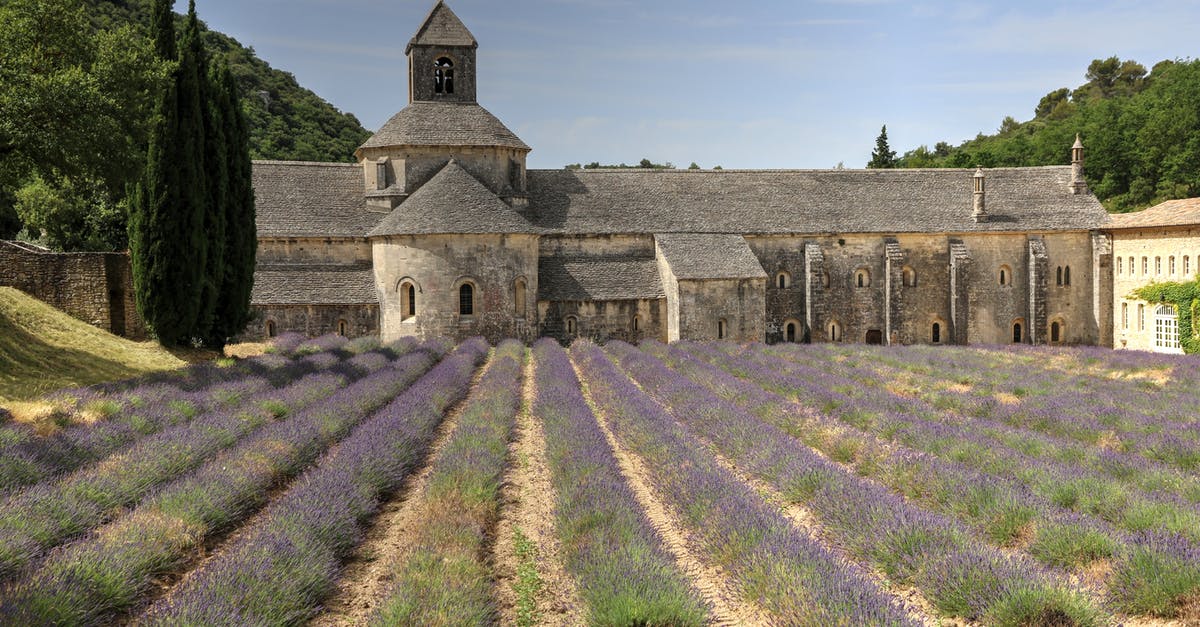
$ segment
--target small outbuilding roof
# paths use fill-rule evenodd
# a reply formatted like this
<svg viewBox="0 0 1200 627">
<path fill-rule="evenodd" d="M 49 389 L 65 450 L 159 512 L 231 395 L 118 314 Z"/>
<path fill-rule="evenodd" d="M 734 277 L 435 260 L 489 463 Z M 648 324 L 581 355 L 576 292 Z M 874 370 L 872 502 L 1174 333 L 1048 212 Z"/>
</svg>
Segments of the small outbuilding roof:
<svg viewBox="0 0 1200 627">
<path fill-rule="evenodd" d="M 254 161 L 252 175 L 255 196 L 257 233 L 259 237 L 363 237 L 383 218 L 383 214 L 368 211 L 366 205 L 362 169 L 360 165 L 322 163 L 271 161 Z"/>
<path fill-rule="evenodd" d="M 1167 201 L 1139 212 L 1123 214 L 1114 214 L 1109 229 L 1127 229 L 1178 226 L 1200 226 L 1200 197 Z"/>
<path fill-rule="evenodd" d="M 251 301 L 254 305 L 357 304 L 378 304 L 372 267 L 366 264 L 344 265 L 320 264 L 307 265 L 301 264 L 261 264 L 256 268 Z"/>
<path fill-rule="evenodd" d="M 450 160 L 430 181 L 422 186 L 388 215 L 369 233 L 371 237 L 403 234 L 538 233 L 539 229 L 484 186 L 454 160 Z"/>
<path fill-rule="evenodd" d="M 650 300 L 664 298 L 664 294 L 656 261 L 653 257 L 596 256 L 542 257 L 539 261 L 538 300 L 562 301 Z"/>
<path fill-rule="evenodd" d="M 428 102 L 421 101 L 411 103 L 391 118 L 371 137 L 359 149 L 401 146 L 480 147 L 502 147 L 529 151 L 530 147 L 526 144 L 492 114 L 477 103 L 471 102 Z"/>
<path fill-rule="evenodd" d="M 698 279 L 727 279 L 766 278 L 766 274 L 757 258 L 741 235 L 729 234 L 659 234 L 654 237 L 658 248 L 666 260 L 676 278 L 681 280 Z"/>
</svg>

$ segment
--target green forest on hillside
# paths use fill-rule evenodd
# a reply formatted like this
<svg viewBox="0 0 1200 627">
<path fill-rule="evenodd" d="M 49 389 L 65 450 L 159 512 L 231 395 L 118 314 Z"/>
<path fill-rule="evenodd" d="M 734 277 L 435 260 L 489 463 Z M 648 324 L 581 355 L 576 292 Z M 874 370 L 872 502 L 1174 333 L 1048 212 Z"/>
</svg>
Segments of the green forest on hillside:
<svg viewBox="0 0 1200 627">
<path fill-rule="evenodd" d="M 920 146 L 897 159 L 896 167 L 913 168 L 938 167 L 1006 167 L 1068 164 L 1075 134 L 1081 134 L 1085 147 L 1085 174 L 1094 193 L 1111 212 L 1126 212 L 1140 209 L 1163 201 L 1200 195 L 1200 60 L 1161 61 L 1150 71 L 1136 61 L 1111 58 L 1092 61 L 1086 72 L 1087 82 L 1076 89 L 1060 88 L 1045 95 L 1034 109 L 1034 117 L 1022 123 L 1008 116 L 994 135 L 980 135 L 956 147 L 941 141 L 932 148 Z"/>
<path fill-rule="evenodd" d="M 24 230 L 24 236 L 61 250 L 118 250 L 126 247 L 127 190 L 143 171 L 155 96 L 168 70 L 154 56 L 148 37 L 150 0 L 0 0 L 0 93 L 0 238 L 9 238 Z M 370 135 L 353 115 L 342 112 L 298 84 L 292 74 L 274 69 L 234 39 L 203 27 L 203 40 L 211 58 L 227 62 L 240 88 L 241 106 L 249 123 L 251 158 L 316 161 L 351 161 L 354 150 Z"/>
</svg>

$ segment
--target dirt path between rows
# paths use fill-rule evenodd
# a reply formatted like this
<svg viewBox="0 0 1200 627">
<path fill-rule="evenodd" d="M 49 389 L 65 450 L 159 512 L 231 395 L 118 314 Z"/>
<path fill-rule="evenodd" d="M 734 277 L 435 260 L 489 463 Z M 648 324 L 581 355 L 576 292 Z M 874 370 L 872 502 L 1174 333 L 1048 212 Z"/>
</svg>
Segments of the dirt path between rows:
<svg viewBox="0 0 1200 627">
<path fill-rule="evenodd" d="M 710 624 L 722 626 L 767 625 L 772 624 L 771 617 L 760 608 L 742 599 L 730 575 L 716 565 L 708 564 L 697 556 L 704 553 L 698 542 L 690 537 L 684 526 L 649 487 L 655 484 L 642 459 L 621 447 L 584 384 L 583 392 L 600 428 L 614 453 L 622 474 L 638 502 L 681 571 L 710 607 Z M 577 365 L 572 362 L 581 381 L 585 380 Z"/>
<path fill-rule="evenodd" d="M 438 427 L 434 438 L 419 471 L 411 474 L 390 501 L 383 504 L 360 544 L 346 563 L 337 584 L 337 591 L 324 602 L 323 612 L 308 624 L 318 627 L 345 627 L 365 624 L 380 604 L 385 600 L 394 580 L 393 567 L 413 544 L 422 520 L 426 517 L 427 503 L 425 497 L 426 487 L 433 468 L 433 462 L 450 440 L 457 427 L 461 413 L 475 393 L 478 383 L 492 362 L 489 356 L 489 362 L 475 372 L 467 395 L 452 408 Z"/>
<path fill-rule="evenodd" d="M 517 624 L 517 594 L 515 590 L 519 560 L 514 549 L 514 532 L 519 528 L 538 551 L 537 569 L 543 585 L 535 597 L 539 625 L 566 626 L 586 623 L 575 582 L 563 568 L 562 551 L 555 529 L 554 494 L 546 461 L 546 447 L 541 421 L 531 413 L 537 389 L 534 378 L 535 368 L 533 355 L 527 355 L 523 384 L 523 405 L 517 416 L 515 435 L 509 447 L 509 465 L 501 487 L 501 508 L 493 550 L 495 580 L 493 594 L 501 614 L 501 625 Z"/>
</svg>

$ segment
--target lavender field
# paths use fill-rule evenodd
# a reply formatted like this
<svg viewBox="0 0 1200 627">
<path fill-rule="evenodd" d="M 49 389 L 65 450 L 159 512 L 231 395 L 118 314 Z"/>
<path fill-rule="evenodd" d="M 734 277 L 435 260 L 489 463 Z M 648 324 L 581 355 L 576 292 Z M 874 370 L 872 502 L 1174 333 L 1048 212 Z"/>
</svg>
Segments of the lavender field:
<svg viewBox="0 0 1200 627">
<path fill-rule="evenodd" d="M 575 625 L 1193 625 L 1200 617 L 1200 360 L 1095 349 L 1008 347 L 963 348 L 705 344 L 535 343 L 374 342 L 280 337 L 267 355 L 50 395 L 65 417 L 51 434 L 0 416 L 0 625 Z"/>
</svg>

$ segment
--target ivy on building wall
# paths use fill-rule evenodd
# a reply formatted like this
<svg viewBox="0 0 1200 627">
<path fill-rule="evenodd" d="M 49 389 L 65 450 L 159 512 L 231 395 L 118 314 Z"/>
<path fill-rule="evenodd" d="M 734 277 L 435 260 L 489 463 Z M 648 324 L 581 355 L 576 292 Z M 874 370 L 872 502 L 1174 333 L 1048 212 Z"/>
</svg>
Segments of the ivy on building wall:
<svg viewBox="0 0 1200 627">
<path fill-rule="evenodd" d="M 1173 282 L 1153 283 L 1133 291 L 1131 296 L 1151 303 L 1165 303 L 1173 305 L 1177 313 L 1180 344 L 1186 354 L 1200 354 L 1200 338 L 1193 326 L 1200 304 L 1200 277 L 1192 281 L 1183 283 Z"/>
</svg>

